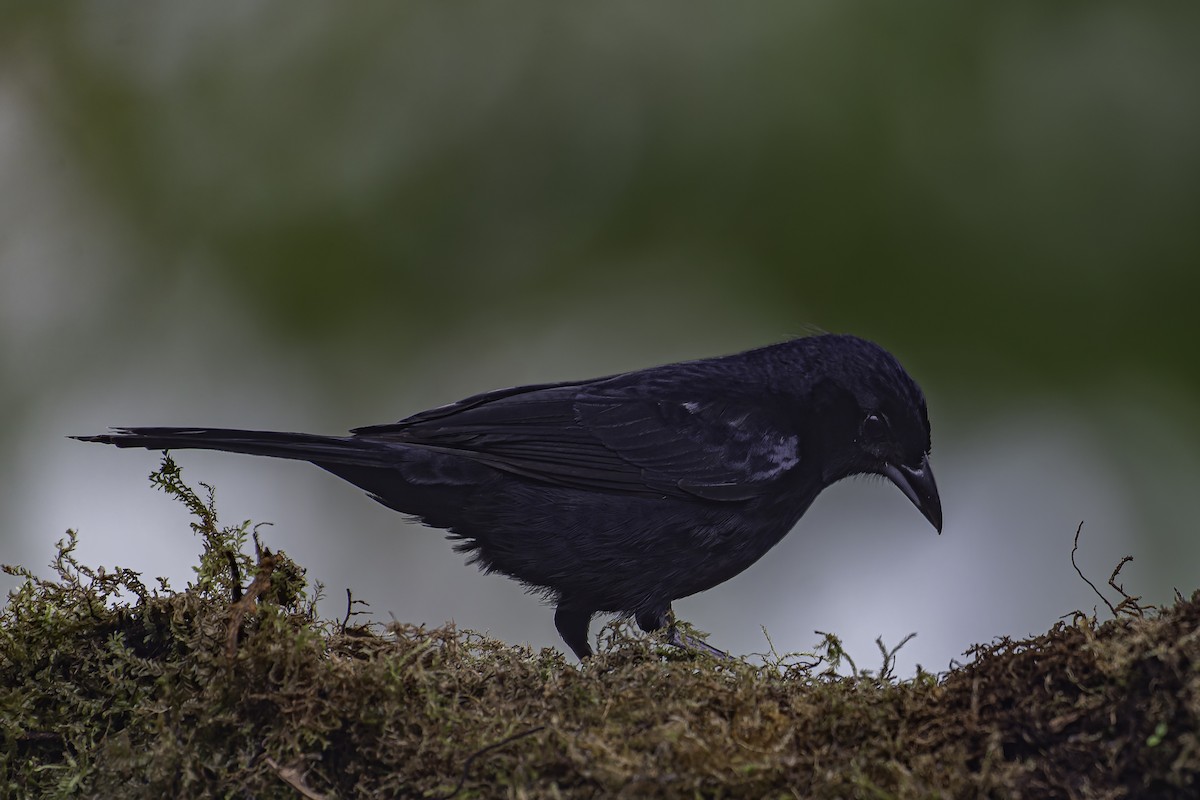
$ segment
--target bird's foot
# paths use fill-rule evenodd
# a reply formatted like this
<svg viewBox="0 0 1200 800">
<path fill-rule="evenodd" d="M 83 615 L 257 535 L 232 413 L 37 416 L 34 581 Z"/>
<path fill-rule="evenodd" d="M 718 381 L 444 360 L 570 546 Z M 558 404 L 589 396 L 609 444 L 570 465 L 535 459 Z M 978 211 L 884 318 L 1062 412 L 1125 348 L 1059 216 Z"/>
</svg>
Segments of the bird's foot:
<svg viewBox="0 0 1200 800">
<path fill-rule="evenodd" d="M 668 629 L 667 640 L 670 645 L 694 652 L 702 652 L 714 658 L 721 660 L 734 660 L 729 654 L 710 645 L 705 641 L 689 635 L 681 633 L 673 623 Z"/>
</svg>

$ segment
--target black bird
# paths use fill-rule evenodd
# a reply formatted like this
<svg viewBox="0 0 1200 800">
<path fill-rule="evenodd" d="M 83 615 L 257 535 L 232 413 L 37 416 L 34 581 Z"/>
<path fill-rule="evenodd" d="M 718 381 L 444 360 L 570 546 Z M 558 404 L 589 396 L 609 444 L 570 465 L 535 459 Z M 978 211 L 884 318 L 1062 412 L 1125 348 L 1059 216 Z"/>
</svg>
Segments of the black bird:
<svg viewBox="0 0 1200 800">
<path fill-rule="evenodd" d="M 387 506 L 450 533 L 482 569 L 508 575 L 556 604 L 555 624 L 565 642 L 581 660 L 591 654 L 587 629 L 598 611 L 633 615 L 642 631 L 655 631 L 671 623 L 671 601 L 706 590 L 744 571 L 784 537 L 824 488 L 852 474 L 879 474 L 893 482 L 940 533 L 943 511 L 929 463 L 930 431 L 924 395 L 894 357 L 878 345 L 849 335 L 818 335 L 720 357 L 660 366 L 591 380 L 522 386 L 483 393 L 388 424 L 359 428 L 344 436 L 207 428 L 134 427 L 79 440 L 150 449 L 200 448 L 308 461 L 356 485 Z M 684 644 L 671 625 L 672 642 Z"/>
</svg>

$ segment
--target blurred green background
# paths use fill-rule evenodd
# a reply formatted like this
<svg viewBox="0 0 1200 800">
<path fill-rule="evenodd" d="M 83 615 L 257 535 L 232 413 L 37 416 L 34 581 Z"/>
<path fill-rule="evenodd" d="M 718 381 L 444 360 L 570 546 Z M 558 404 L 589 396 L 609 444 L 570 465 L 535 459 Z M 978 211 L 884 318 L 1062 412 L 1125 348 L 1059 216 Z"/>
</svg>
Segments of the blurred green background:
<svg viewBox="0 0 1200 800">
<path fill-rule="evenodd" d="M 782 648 L 811 645 L 813 628 L 840 630 L 869 658 L 874 636 L 921 635 L 905 652 L 936 669 L 976 639 L 1044 629 L 1063 613 L 1098 602 L 1069 566 L 1074 526 L 1086 519 L 1081 559 L 1098 580 L 1128 551 L 1127 587 L 1158 601 L 1198 586 L 1200 334 L 1200 6 L 1188 4 L 712 3 L 353 4 L 232 1 L 160 5 L 123 2 L 8 4 L 0 13 L 0 560 L 42 565 L 65 526 L 80 527 L 91 559 L 185 578 L 195 543 L 177 535 L 183 516 L 141 482 L 155 457 L 79 445 L 62 437 L 120 424 L 205 424 L 337 432 L 507 384 L 581 377 L 745 348 L 822 328 L 875 338 L 898 355 L 929 394 L 947 535 L 934 538 L 895 490 L 850 484 L 832 489 L 773 556 L 738 579 L 679 607 L 733 650 L 763 649 L 762 623 Z M 332 615 L 347 584 L 383 614 L 436 624 L 448 618 L 519 641 L 554 644 L 550 615 L 502 579 L 477 577 L 434 533 L 413 528 L 310 467 L 180 453 L 186 476 L 215 483 L 233 518 L 275 519 L 274 540 L 330 583 Z"/>
</svg>

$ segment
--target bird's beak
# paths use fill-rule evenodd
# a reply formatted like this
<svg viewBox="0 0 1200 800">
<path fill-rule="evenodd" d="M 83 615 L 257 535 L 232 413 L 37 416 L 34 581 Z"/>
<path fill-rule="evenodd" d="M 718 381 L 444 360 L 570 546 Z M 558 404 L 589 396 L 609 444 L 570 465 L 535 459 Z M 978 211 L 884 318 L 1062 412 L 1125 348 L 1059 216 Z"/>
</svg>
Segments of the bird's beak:
<svg viewBox="0 0 1200 800">
<path fill-rule="evenodd" d="M 885 464 L 883 474 L 892 481 L 918 509 L 940 534 L 943 521 L 941 503 L 934 477 L 929 465 L 926 455 L 917 467 Z"/>
</svg>

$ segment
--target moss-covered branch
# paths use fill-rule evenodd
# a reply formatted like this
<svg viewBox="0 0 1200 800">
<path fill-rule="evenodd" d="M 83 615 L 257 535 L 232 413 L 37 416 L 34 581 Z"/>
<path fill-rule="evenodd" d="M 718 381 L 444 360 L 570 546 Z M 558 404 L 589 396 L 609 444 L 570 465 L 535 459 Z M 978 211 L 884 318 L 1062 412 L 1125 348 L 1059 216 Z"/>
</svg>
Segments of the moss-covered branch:
<svg viewBox="0 0 1200 800">
<path fill-rule="evenodd" d="M 153 481 L 190 506 L 205 547 L 194 583 L 179 592 L 163 583 L 149 589 L 133 571 L 91 569 L 74 558 L 75 534 L 62 542 L 49 579 L 8 566 L 24 583 L 11 594 L 0 618 L 0 794 L 33 797 L 607 797 L 1196 797 L 1200 752 L 1200 594 L 1162 610 L 1133 610 L 1102 624 L 1084 614 L 1028 641 L 1003 640 L 976 648 L 972 662 L 943 675 L 896 680 L 886 670 L 839 678 L 828 666 L 839 650 L 833 636 L 819 657 L 768 656 L 756 664 L 696 658 L 610 625 L 598 655 L 580 668 L 555 651 L 510 647 L 471 633 L 406 625 L 355 627 L 317 619 L 300 570 L 286 555 L 259 547 L 257 560 L 246 554 L 249 527 L 220 528 L 212 501 L 187 488 L 169 458 Z"/>
</svg>

